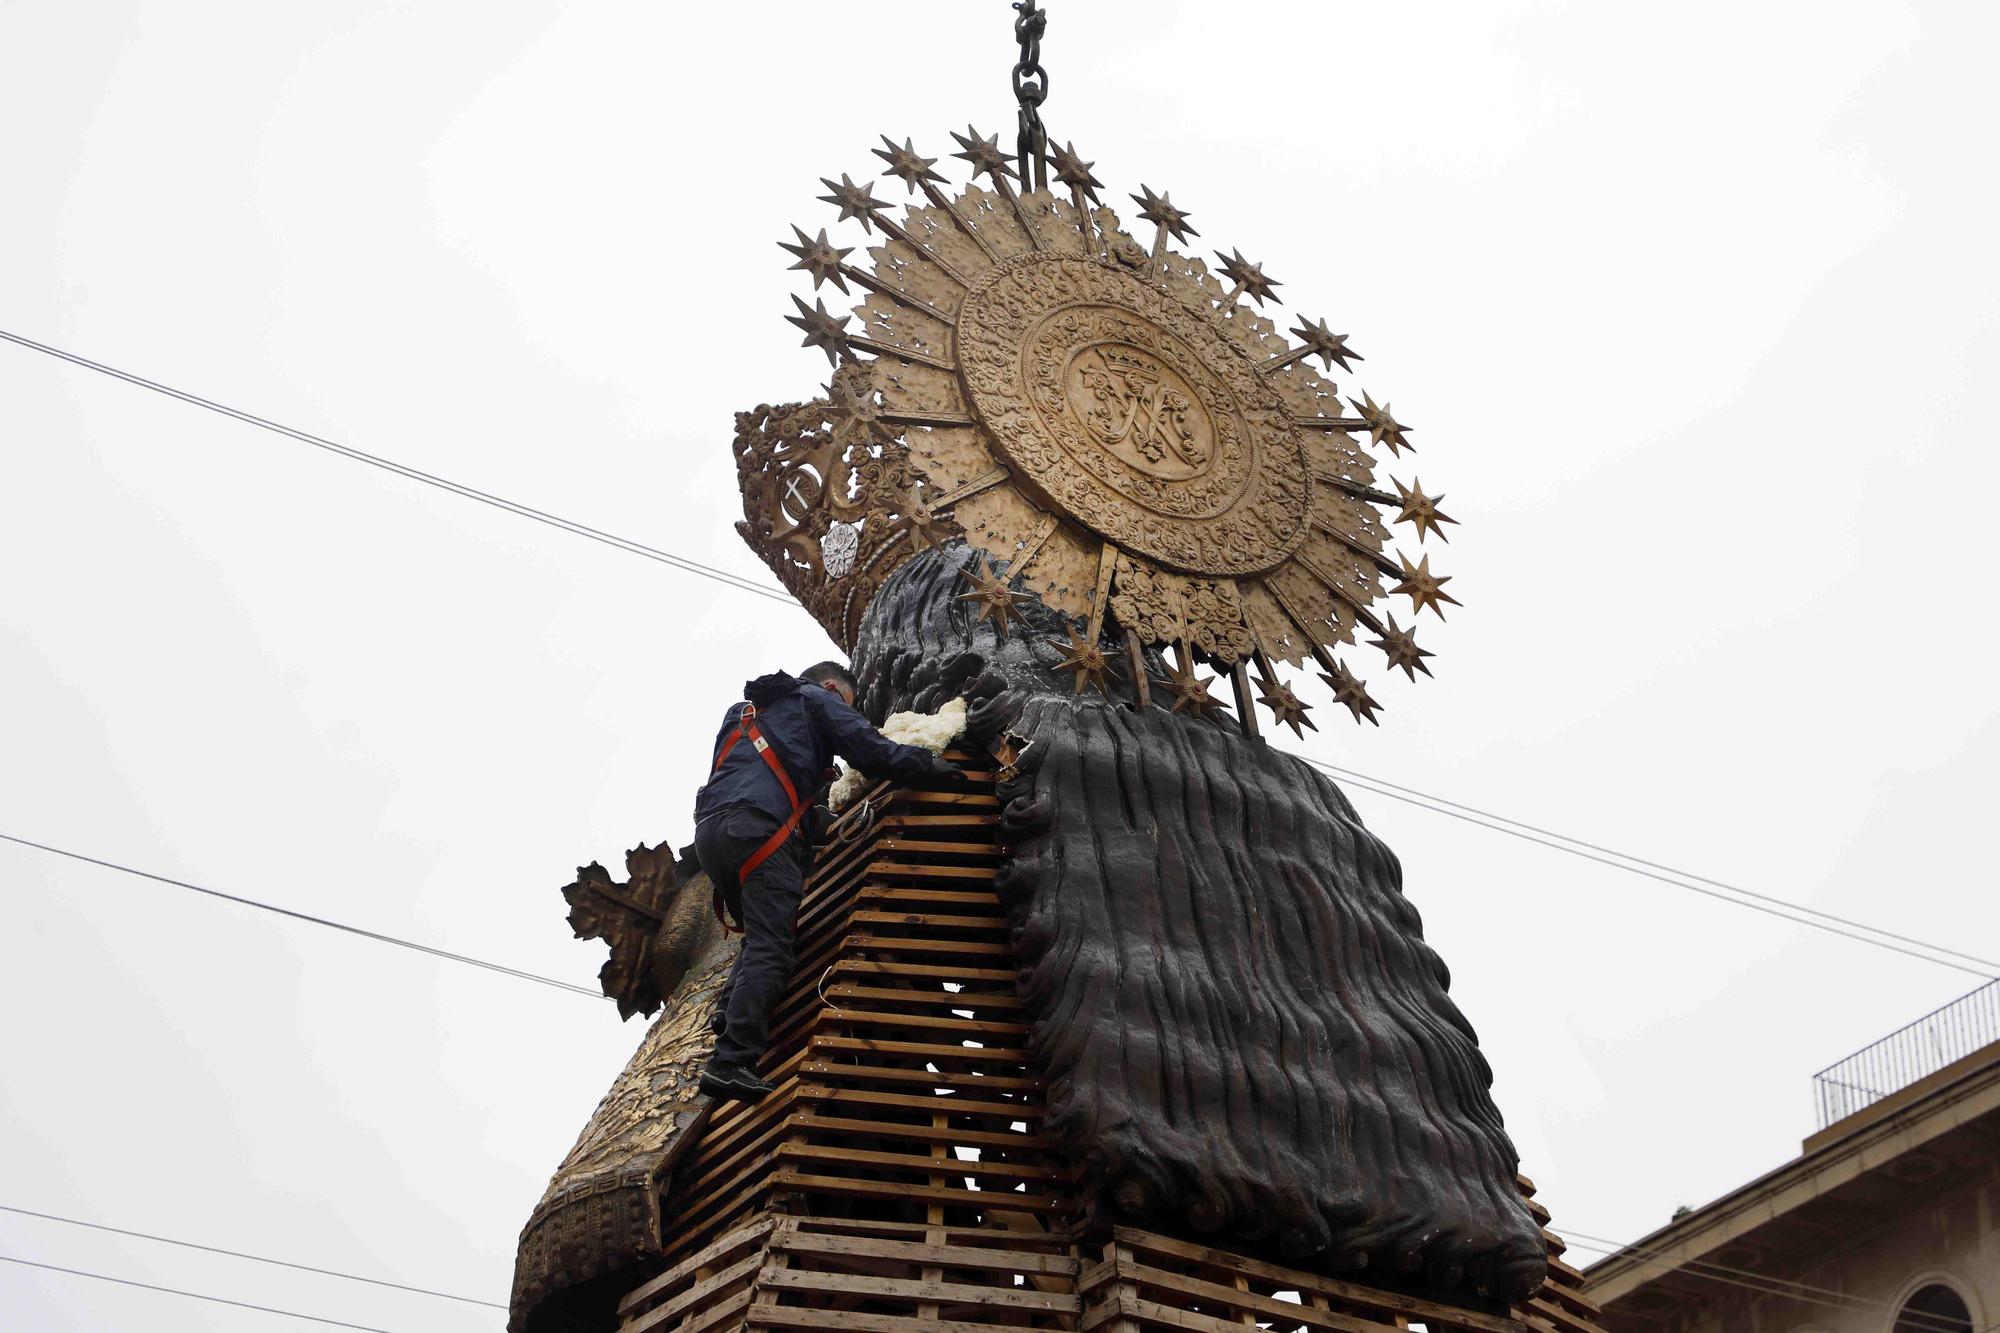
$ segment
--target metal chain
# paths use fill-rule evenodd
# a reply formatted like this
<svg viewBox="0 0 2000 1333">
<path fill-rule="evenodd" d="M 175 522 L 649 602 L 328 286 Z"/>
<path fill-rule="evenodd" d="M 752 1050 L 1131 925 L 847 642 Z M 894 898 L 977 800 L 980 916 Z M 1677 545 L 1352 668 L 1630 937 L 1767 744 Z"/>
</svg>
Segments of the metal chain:
<svg viewBox="0 0 2000 1333">
<path fill-rule="evenodd" d="M 1013 7 L 1018 13 L 1013 27 L 1020 46 L 1020 56 L 1012 71 L 1012 87 L 1019 104 L 1018 169 L 1023 189 L 1045 190 L 1047 186 L 1047 135 L 1038 110 L 1049 91 L 1049 75 L 1039 61 L 1040 40 L 1047 26 L 1047 15 L 1038 9 L 1036 0 L 1015 0 Z"/>
</svg>

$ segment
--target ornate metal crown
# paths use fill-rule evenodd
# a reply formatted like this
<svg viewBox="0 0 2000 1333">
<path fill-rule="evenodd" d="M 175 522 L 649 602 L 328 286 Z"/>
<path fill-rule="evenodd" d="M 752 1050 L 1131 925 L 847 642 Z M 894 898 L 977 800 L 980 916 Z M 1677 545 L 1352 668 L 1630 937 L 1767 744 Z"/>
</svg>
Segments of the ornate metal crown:
<svg viewBox="0 0 2000 1333">
<path fill-rule="evenodd" d="M 1150 247 L 1139 244 L 1099 200 L 1100 183 L 1071 147 L 1049 150 L 1056 190 L 1023 191 L 995 136 L 955 135 L 976 182 L 949 196 L 934 160 L 885 138 L 877 154 L 914 197 L 899 219 L 868 183 L 827 180 L 824 200 L 878 239 L 860 265 L 822 231 L 781 243 L 815 284 L 866 293 L 848 316 L 796 297 L 792 321 L 836 368 L 824 399 L 739 414 L 735 447 L 746 508 L 739 532 L 845 649 L 881 582 L 914 553 L 957 536 L 984 554 L 997 578 L 1083 623 L 1070 648 L 1080 690 L 1102 678 L 1119 645 L 1176 650 L 1175 707 L 1213 705 L 1193 667 L 1204 660 L 1231 672 L 1247 702 L 1247 667 L 1256 667 L 1264 705 L 1296 730 L 1313 724 L 1275 665 L 1316 661 L 1341 704 L 1373 722 L 1377 703 L 1332 648 L 1354 644 L 1356 625 L 1409 678 L 1428 670 L 1412 629 L 1370 609 L 1385 593 L 1409 595 L 1413 615 L 1456 603 L 1427 561 L 1388 556 L 1380 507 L 1414 528 L 1419 543 L 1452 521 L 1416 483 L 1380 490 L 1366 444 L 1401 455 L 1410 429 L 1368 395 L 1343 402 L 1323 372 L 1363 359 L 1322 321 L 1300 320 L 1288 339 L 1259 311 L 1279 284 L 1234 250 L 1210 267 L 1170 247 L 1196 235 L 1185 212 L 1143 186 L 1137 215 L 1154 226 Z"/>
</svg>

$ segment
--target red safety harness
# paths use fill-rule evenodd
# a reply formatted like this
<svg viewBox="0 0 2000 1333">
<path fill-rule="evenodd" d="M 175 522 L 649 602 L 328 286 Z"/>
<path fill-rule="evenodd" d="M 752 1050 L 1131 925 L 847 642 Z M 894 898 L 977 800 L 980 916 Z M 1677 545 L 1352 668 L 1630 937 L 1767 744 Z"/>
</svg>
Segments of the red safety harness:
<svg viewBox="0 0 2000 1333">
<path fill-rule="evenodd" d="M 766 860 L 787 843 L 809 807 L 799 797 L 794 783 L 779 757 L 756 725 L 755 705 L 745 701 L 740 712 L 738 730 L 725 743 L 717 754 L 712 774 L 719 771 L 738 742 L 747 738 L 775 776 L 791 805 L 791 813 L 781 827 L 745 859 L 737 871 L 736 878 L 739 886 Z M 722 897 L 719 890 L 712 900 L 713 908 L 726 933 L 741 933 L 741 927 L 731 925 L 723 909 Z"/>
</svg>

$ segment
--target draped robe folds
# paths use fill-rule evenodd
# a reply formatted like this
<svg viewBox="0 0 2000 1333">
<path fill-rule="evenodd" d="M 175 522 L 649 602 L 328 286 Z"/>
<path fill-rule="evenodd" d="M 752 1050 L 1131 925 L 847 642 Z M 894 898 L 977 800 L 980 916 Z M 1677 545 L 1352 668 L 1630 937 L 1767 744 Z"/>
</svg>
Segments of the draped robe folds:
<svg viewBox="0 0 2000 1333">
<path fill-rule="evenodd" d="M 1488 1091 L 1493 1077 L 1401 884 L 1400 864 L 1323 774 L 1233 726 L 1075 693 L 1070 675 L 1057 671 L 1066 621 L 1038 605 L 1002 635 L 958 599 L 963 549 L 920 554 L 888 580 L 871 607 L 854 659 L 868 713 L 932 708 L 971 683 L 973 736 L 1011 732 L 1026 743 L 1018 777 L 1002 783 L 1004 860 L 996 884 L 1015 921 L 1022 993 L 1034 1018 L 1032 1047 L 1049 1085 L 1049 1128 L 1083 1173 L 1097 1218 L 1277 1251 L 1283 1259 L 1458 1297 L 1521 1298 L 1543 1281 L 1546 1245 L 1517 1188 L 1517 1156 Z"/>
</svg>

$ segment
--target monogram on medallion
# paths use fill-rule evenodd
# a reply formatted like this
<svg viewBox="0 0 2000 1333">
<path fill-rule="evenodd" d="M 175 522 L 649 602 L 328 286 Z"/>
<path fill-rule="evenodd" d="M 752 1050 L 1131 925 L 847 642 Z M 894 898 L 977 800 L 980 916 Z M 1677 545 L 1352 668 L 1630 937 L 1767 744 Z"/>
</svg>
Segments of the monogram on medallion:
<svg viewBox="0 0 2000 1333">
<path fill-rule="evenodd" d="M 1095 442 L 1109 450 L 1130 468 L 1167 480 L 1184 480 L 1200 473 L 1212 457 L 1213 426 L 1191 387 L 1169 366 L 1141 348 L 1119 344 L 1093 344 L 1073 355 L 1065 379 L 1069 412 Z"/>
<path fill-rule="evenodd" d="M 1189 573 L 1242 574 L 1269 569 L 1285 559 L 1305 537 L 1312 494 L 1301 443 L 1284 404 L 1244 354 L 1212 322 L 1140 277 L 1103 261 L 1066 255 L 1026 255 L 994 271 L 965 298 L 957 318 L 958 365 L 974 412 L 1022 484 L 1051 506 L 1130 552 Z"/>
</svg>

